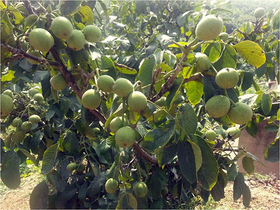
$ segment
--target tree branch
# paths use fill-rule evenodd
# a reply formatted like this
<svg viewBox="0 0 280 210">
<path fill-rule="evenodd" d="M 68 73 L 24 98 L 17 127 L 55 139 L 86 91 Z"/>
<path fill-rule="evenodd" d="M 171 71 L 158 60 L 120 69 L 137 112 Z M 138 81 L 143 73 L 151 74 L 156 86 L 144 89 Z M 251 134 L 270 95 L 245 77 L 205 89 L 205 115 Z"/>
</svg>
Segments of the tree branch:
<svg viewBox="0 0 280 210">
<path fill-rule="evenodd" d="M 138 153 L 138 155 L 150 162 L 154 164 L 158 164 L 158 160 L 155 158 L 151 156 L 138 145 L 139 144 L 135 142 L 132 146 L 134 150 Z"/>
<path fill-rule="evenodd" d="M 27 10 L 29 14 L 35 14 L 34 10 L 33 9 L 29 0 L 23 0 L 25 7 Z"/>
</svg>

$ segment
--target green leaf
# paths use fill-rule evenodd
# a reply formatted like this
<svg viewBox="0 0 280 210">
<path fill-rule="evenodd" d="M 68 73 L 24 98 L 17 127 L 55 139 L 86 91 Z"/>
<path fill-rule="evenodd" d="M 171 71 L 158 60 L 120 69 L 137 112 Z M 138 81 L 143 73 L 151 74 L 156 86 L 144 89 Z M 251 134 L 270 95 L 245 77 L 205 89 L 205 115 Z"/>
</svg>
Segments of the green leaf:
<svg viewBox="0 0 280 210">
<path fill-rule="evenodd" d="M 183 83 L 183 78 L 181 77 L 177 78 L 176 78 L 171 87 L 169 91 L 169 93 L 167 97 L 166 98 L 166 105 L 169 110 L 171 109 L 169 108 L 171 108 L 174 101 L 176 97 L 176 93 L 178 93 Z"/>
<path fill-rule="evenodd" d="M 279 126 L 274 124 L 269 124 L 271 125 L 267 125 L 264 129 L 269 132 L 277 132 L 279 130 Z"/>
<path fill-rule="evenodd" d="M 179 123 L 181 127 L 181 128 L 187 135 L 195 133 L 197 128 L 197 122 L 198 122 L 196 114 L 193 109 L 191 105 L 184 103 L 186 104 L 183 104 L 179 107 L 179 111 L 177 117 L 178 119 L 179 117 Z"/>
<path fill-rule="evenodd" d="M 218 168 L 218 164 L 210 147 L 201 137 L 197 136 L 192 136 L 192 139 L 200 148 L 202 156 L 202 165 L 198 172 L 198 180 L 200 180 L 203 188 L 209 191 L 213 188 L 217 181 L 219 171 Z"/>
<path fill-rule="evenodd" d="M 279 13 L 280 15 L 279 8 L 275 13 L 273 17 L 272 18 L 271 23 L 272 21 L 273 30 L 279 30 L 279 23 L 280 19 L 279 15 L 280 17 Z"/>
<path fill-rule="evenodd" d="M 269 94 L 264 93 L 262 96 L 261 107 L 265 115 L 268 115 L 270 113 L 272 106 L 272 102 L 271 98 Z"/>
<path fill-rule="evenodd" d="M 48 186 L 46 183 L 46 181 L 42 181 L 34 188 L 30 196 L 29 204 L 31 209 L 47 209 L 48 207 L 48 199 L 49 191 Z"/>
<path fill-rule="evenodd" d="M 188 11 L 184 13 L 179 15 L 176 20 L 178 25 L 181 27 L 185 25 L 183 24 L 186 24 L 186 20 L 188 16 L 193 12 L 190 11 Z"/>
<path fill-rule="evenodd" d="M 4 155 L 2 164 L 1 169 L 1 179 L 2 181 L 8 188 L 15 189 L 19 187 L 21 181 L 20 180 L 20 171 L 19 173 L 20 158 L 17 153 L 13 150 L 8 150 Z"/>
<path fill-rule="evenodd" d="M 98 0 L 98 1 L 101 6 L 103 10 L 105 15 L 107 16 L 107 9 L 106 4 L 102 1 L 104 0 Z"/>
<path fill-rule="evenodd" d="M 257 67 L 255 71 L 258 77 L 259 78 L 263 76 L 267 70 L 267 63 L 266 62 L 258 68 Z"/>
<path fill-rule="evenodd" d="M 271 162 L 278 162 L 279 160 L 279 137 L 275 139 L 276 140 L 272 142 L 268 147 L 265 152 L 265 160 Z"/>
<path fill-rule="evenodd" d="M 62 145 L 65 152 L 69 155 L 77 155 L 79 148 L 79 142 L 75 134 L 76 133 L 71 132 L 67 132 L 63 140 Z"/>
<path fill-rule="evenodd" d="M 107 56 L 103 55 L 101 57 L 101 66 L 102 64 L 101 68 L 105 70 L 109 70 L 105 73 L 107 74 L 114 78 L 115 80 L 116 78 L 116 70 L 114 62 L 110 59 L 112 58 L 108 58 Z"/>
<path fill-rule="evenodd" d="M 128 197 L 128 203 L 131 208 L 132 206 L 132 209 L 136 210 L 137 208 L 137 201 L 135 197 L 134 198 L 133 194 L 129 193 L 127 193 Z"/>
<path fill-rule="evenodd" d="M 220 43 L 218 42 L 215 42 L 211 43 L 203 44 L 202 47 L 201 52 L 207 55 L 209 58 L 211 62 L 212 63 L 216 61 L 217 61 L 220 56 L 222 51 L 222 47 Z"/>
<path fill-rule="evenodd" d="M 266 60 L 266 57 L 264 52 L 260 46 L 256 43 L 252 41 L 246 40 L 244 41 L 237 43 L 239 44 L 234 45 L 234 47 L 243 58 L 250 64 L 258 68 L 264 64 Z"/>
<path fill-rule="evenodd" d="M 234 201 L 238 200 L 241 196 L 243 194 L 244 184 L 245 186 L 244 177 L 241 173 L 237 173 L 239 174 L 237 175 L 234 181 L 233 190 L 233 195 Z"/>
<path fill-rule="evenodd" d="M 118 71 L 123 74 L 132 75 L 133 75 L 137 74 L 137 70 L 134 69 L 127 66 L 121 64 L 117 64 L 115 67 L 117 71 Z"/>
<path fill-rule="evenodd" d="M 21 14 L 19 10 L 11 6 L 9 6 L 8 9 L 9 10 L 12 12 L 15 18 L 15 24 L 17 25 L 21 23 L 21 22 L 24 18 Z"/>
<path fill-rule="evenodd" d="M 243 157 L 242 161 L 242 165 L 245 171 L 249 174 L 250 174 L 254 173 L 255 169 L 254 166 L 254 162 L 252 158 L 248 156 L 244 156 L 246 157 Z"/>
<path fill-rule="evenodd" d="M 234 180 L 238 174 L 238 169 L 235 163 L 232 163 L 230 167 L 229 167 L 227 171 L 227 175 L 228 181 L 234 181 Z"/>
<path fill-rule="evenodd" d="M 58 152 L 58 149 L 59 145 L 57 144 L 55 144 L 51 146 L 44 152 L 42 163 L 42 167 L 41 172 L 42 174 L 46 174 L 51 171 L 55 164 Z"/>
<path fill-rule="evenodd" d="M 39 130 L 40 131 L 36 131 L 33 136 L 30 142 L 30 149 L 34 152 L 38 147 L 40 143 L 43 138 L 44 132 L 43 132 Z"/>
<path fill-rule="evenodd" d="M 33 162 L 35 166 L 38 166 L 39 162 L 38 159 L 36 159 L 35 155 L 30 154 L 28 151 L 22 148 L 19 148 L 20 151 Z"/>
<path fill-rule="evenodd" d="M 191 141 L 190 142 L 194 153 L 195 159 L 196 171 L 197 173 L 200 168 L 201 168 L 202 164 L 202 154 L 199 146 L 195 143 Z"/>
<path fill-rule="evenodd" d="M 177 154 L 177 148 L 179 146 L 175 143 L 170 144 L 172 145 L 168 145 L 163 148 L 163 149 L 158 152 L 156 156 L 158 160 L 159 164 L 160 167 L 164 166 L 164 165 L 173 160 L 173 159 Z"/>
<path fill-rule="evenodd" d="M 83 0 L 77 0 L 73 1 L 59 1 L 62 3 L 58 6 L 60 7 L 60 11 L 63 16 L 66 16 L 73 13 L 80 5 L 82 1 Z"/>
<path fill-rule="evenodd" d="M 194 106 L 199 103 L 201 99 L 203 94 L 204 94 L 203 89 L 203 84 L 201 82 L 195 81 L 190 81 L 192 82 L 188 82 L 185 86 L 187 92 L 186 92 L 188 99 L 193 106 Z"/>
<path fill-rule="evenodd" d="M 150 85 L 153 81 L 153 72 L 155 65 L 156 59 L 154 55 L 152 55 L 148 57 L 141 61 L 139 69 L 138 79 L 140 80 L 145 94 L 148 94 L 150 89 Z"/>
<path fill-rule="evenodd" d="M 106 179 L 106 173 L 102 173 L 99 175 L 95 176 L 95 177 L 91 182 L 87 190 L 87 195 L 90 197 L 88 198 L 92 198 L 99 193 L 100 193 L 101 189 L 101 187 L 105 185 Z"/>
<path fill-rule="evenodd" d="M 252 86 L 253 82 L 253 76 L 252 72 L 244 72 L 244 74 L 241 87 L 242 91 L 244 91 L 248 89 Z"/>
<path fill-rule="evenodd" d="M 215 68 L 218 69 L 222 69 L 227 67 L 236 68 L 236 64 L 237 56 L 235 49 L 230 45 L 225 45 L 225 46 L 219 59 L 214 64 Z"/>
<path fill-rule="evenodd" d="M 38 83 L 47 78 L 48 79 L 50 79 L 50 75 L 48 71 L 42 71 L 36 70 L 34 73 L 33 79 L 34 83 Z"/>
<path fill-rule="evenodd" d="M 225 198 L 225 194 L 224 190 L 225 186 L 225 181 L 223 176 L 220 172 L 218 175 L 218 179 L 217 182 L 213 188 L 212 187 L 211 194 L 212 196 L 215 201 L 218 201 L 222 199 L 223 198 Z"/>
<path fill-rule="evenodd" d="M 159 150 L 164 148 L 164 147 L 169 141 L 174 134 L 175 130 L 175 125 L 176 125 L 174 120 L 168 120 L 163 126 L 155 129 L 147 133 L 144 138 L 144 141 L 142 141 L 142 147 L 152 152 L 155 151 Z"/>
<path fill-rule="evenodd" d="M 245 207 L 249 207 L 251 199 L 251 193 L 249 187 L 245 184 L 244 183 L 243 190 L 243 204 Z"/>
<path fill-rule="evenodd" d="M 251 119 L 248 124 L 247 124 L 245 128 L 248 133 L 253 137 L 255 138 L 258 132 L 258 126 L 255 119 Z"/>
<path fill-rule="evenodd" d="M 197 180 L 196 165 L 195 160 L 195 156 L 192 145 L 189 141 L 179 141 L 178 148 L 178 159 L 179 165 L 181 172 L 186 179 L 191 183 L 193 183 Z"/>
<path fill-rule="evenodd" d="M 9 70 L 8 73 L 1 76 L 1 82 L 10 81 L 14 78 L 15 78 L 14 73 L 15 75 L 15 71 Z"/>
</svg>

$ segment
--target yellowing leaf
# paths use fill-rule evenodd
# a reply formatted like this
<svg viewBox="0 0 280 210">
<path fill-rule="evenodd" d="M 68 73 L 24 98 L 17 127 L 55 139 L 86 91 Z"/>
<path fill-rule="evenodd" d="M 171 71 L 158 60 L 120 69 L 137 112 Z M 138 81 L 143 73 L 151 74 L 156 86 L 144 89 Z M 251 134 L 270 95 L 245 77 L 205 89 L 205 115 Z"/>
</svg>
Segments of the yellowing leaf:
<svg viewBox="0 0 280 210">
<path fill-rule="evenodd" d="M 2 0 L 1 1 L 1 11 L 5 9 L 6 9 L 6 5 L 4 4 Z"/>
<path fill-rule="evenodd" d="M 234 47 L 243 58 L 250 64 L 258 68 L 264 64 L 266 60 L 266 57 L 263 50 L 262 49 L 257 43 L 247 40 L 245 41 L 243 41 L 235 45 L 234 46 Z"/>
<path fill-rule="evenodd" d="M 15 17 L 15 24 L 19 24 L 24 18 L 21 14 L 19 10 L 13 7 L 9 6 L 8 9 L 12 12 Z"/>
<path fill-rule="evenodd" d="M 1 79 L 2 82 L 7 81 L 11 81 L 14 77 L 14 73 L 16 72 L 9 70 L 8 73 L 2 76 Z"/>
<path fill-rule="evenodd" d="M 170 48 L 179 48 L 179 46 L 175 44 L 171 44 L 167 46 Z M 189 43 L 185 42 L 179 42 L 177 43 L 183 46 L 187 45 Z"/>
<path fill-rule="evenodd" d="M 78 13 L 81 15 L 82 22 L 86 25 L 93 24 L 94 22 L 94 16 L 92 10 L 89 6 L 82 6 Z"/>
</svg>

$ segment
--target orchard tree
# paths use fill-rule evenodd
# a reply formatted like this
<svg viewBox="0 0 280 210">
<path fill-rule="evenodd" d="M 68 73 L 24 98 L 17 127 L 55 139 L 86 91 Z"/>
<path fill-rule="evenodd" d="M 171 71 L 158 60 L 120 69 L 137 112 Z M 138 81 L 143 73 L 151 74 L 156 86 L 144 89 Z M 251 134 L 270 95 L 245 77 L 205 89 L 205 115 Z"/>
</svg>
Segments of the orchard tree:
<svg viewBox="0 0 280 210">
<path fill-rule="evenodd" d="M 28 161 L 39 167 L 46 178 L 34 188 L 30 198 L 30 207 L 43 209 L 70 208 L 131 208 L 135 209 L 190 208 L 208 201 L 210 194 L 216 202 L 225 197 L 224 189 L 228 181 L 234 181 L 233 196 L 235 201 L 242 196 L 244 205 L 249 206 L 251 198 L 250 190 L 244 181 L 244 173 L 240 173 L 237 166 L 237 159 L 242 158 L 243 167 L 248 174 L 254 173 L 254 163 L 259 159 L 242 148 L 233 148 L 232 144 L 240 135 L 241 130 L 246 129 L 253 137 L 258 132 L 257 124 L 263 120 L 269 120 L 268 130 L 278 130 L 277 119 L 279 120 L 278 99 L 275 92 L 261 89 L 258 83 L 259 79 L 275 80 L 279 75 L 279 38 L 276 33 L 279 28 L 279 11 L 269 11 L 259 8 L 255 11 L 255 21 L 246 23 L 229 34 L 224 24 L 223 14 L 231 15 L 226 2 L 211 4 L 206 1 L 117 1 L 81 1 L 36 1 L 1 1 L 1 181 L 10 188 L 15 189 L 20 185 L 19 166 Z M 265 153 L 268 161 L 278 161 L 279 135 Z M 252 94 L 245 94 L 250 87 Z"/>
</svg>

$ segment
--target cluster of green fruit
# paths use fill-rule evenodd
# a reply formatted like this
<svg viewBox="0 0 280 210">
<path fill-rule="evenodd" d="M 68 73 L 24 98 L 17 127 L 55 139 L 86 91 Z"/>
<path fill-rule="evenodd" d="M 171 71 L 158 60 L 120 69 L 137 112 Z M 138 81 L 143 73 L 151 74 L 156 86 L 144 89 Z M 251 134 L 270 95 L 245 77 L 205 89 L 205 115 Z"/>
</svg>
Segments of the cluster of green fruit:
<svg viewBox="0 0 280 210">
<path fill-rule="evenodd" d="M 234 103 L 231 106 L 231 102 L 229 98 L 223 95 L 216 95 L 211 98 L 206 102 L 205 107 L 206 112 L 212 117 L 215 118 L 220 118 L 227 114 L 231 121 L 237 124 L 245 124 L 249 122 L 253 115 L 253 113 L 250 107 L 246 104 L 241 102 Z M 235 69 L 231 68 L 224 68 L 217 73 L 215 78 L 216 84 L 220 87 L 224 89 L 232 88 L 235 87 L 238 82 L 239 78 L 239 74 L 238 73 Z"/>
<path fill-rule="evenodd" d="M 235 127 L 231 127 L 226 130 L 226 135 L 227 137 L 233 139 L 231 140 L 235 139 L 239 138 L 239 137 L 241 134 L 241 130 L 239 128 Z M 217 135 L 217 134 L 214 130 L 210 129 L 205 132 L 205 137 L 210 141 L 214 141 L 216 139 Z"/>
<path fill-rule="evenodd" d="M 77 172 L 82 173 L 83 173 L 86 167 L 85 165 L 81 163 L 79 164 L 72 162 L 67 165 L 67 170 L 71 173 L 76 170 Z"/>
<path fill-rule="evenodd" d="M 140 181 L 135 183 L 133 189 L 135 195 L 140 198 L 145 197 L 148 191 L 148 190 L 147 186 L 145 182 Z M 105 189 L 107 193 L 111 194 L 115 192 L 118 188 L 118 182 L 117 180 L 113 178 L 109 178 L 106 182 L 105 185 Z"/>
</svg>

